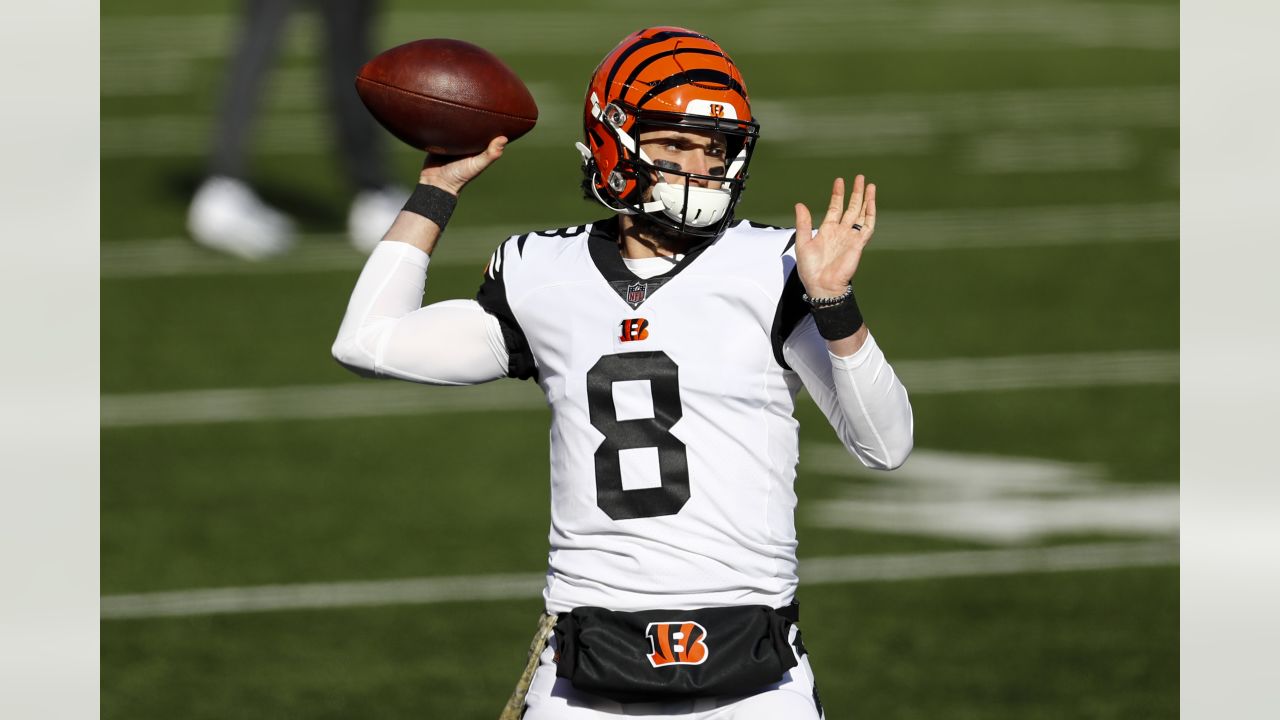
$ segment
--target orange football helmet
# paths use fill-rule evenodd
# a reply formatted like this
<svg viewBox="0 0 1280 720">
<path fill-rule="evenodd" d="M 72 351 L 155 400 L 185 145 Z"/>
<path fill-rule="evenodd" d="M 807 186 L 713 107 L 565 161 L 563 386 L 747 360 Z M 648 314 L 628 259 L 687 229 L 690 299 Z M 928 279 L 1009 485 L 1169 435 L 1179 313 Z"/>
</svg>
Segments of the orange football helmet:
<svg viewBox="0 0 1280 720">
<path fill-rule="evenodd" d="M 644 214 L 663 225 L 693 236 L 716 237 L 728 226 L 747 179 L 747 168 L 760 130 L 752 115 L 744 81 L 735 64 L 718 44 L 700 33 L 677 27 L 653 27 L 632 33 L 608 54 L 592 74 L 584 103 L 584 143 L 576 144 L 582 156 L 586 188 L 605 206 L 621 214 Z M 712 176 L 687 173 L 668 162 L 658 168 L 639 146 L 640 131 L 656 129 L 701 130 L 722 133 L 728 144 L 724 174 Z M 662 174 L 685 177 L 683 186 L 666 183 Z M 689 179 L 706 179 L 719 188 L 691 186 Z"/>
</svg>

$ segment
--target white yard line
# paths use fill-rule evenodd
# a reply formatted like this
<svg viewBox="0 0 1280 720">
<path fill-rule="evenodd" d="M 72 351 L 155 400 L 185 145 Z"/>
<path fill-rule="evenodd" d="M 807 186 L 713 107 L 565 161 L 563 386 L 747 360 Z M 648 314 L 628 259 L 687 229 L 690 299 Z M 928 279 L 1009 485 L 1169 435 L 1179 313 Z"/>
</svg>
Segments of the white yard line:
<svg viewBox="0 0 1280 720">
<path fill-rule="evenodd" d="M 861 96 L 761 98 L 753 103 L 753 113 L 761 119 L 763 142 L 787 145 L 787 153 L 845 156 L 916 154 L 937 151 L 939 139 L 1013 131 L 1042 133 L 1049 138 L 1059 134 L 1146 128 L 1175 128 L 1178 124 L 1178 88 L 1174 86 L 1106 87 L 923 93 L 889 93 Z M 104 116 L 101 122 L 101 154 L 103 158 L 134 157 L 202 156 L 208 152 L 214 117 L 207 115 Z M 265 115 L 254 134 L 254 153 L 260 155 L 310 155 L 329 152 L 331 133 L 323 113 L 323 94 L 319 89 L 301 90 L 296 83 L 288 90 L 297 101 Z M 532 88 L 543 112 L 538 125 L 520 145 L 563 149 L 568 157 L 572 143 L 581 134 L 580 117 L 565 109 L 578 106 L 549 85 L 541 84 Z M 857 142 L 849 142 L 850 128 L 857 128 Z M 1056 152 L 1056 148 L 1032 148 L 1023 151 Z M 298 82 L 315 84 L 315 78 L 304 77 Z"/>
<path fill-rule="evenodd" d="M 841 95 L 824 97 L 762 98 L 753 103 L 753 112 L 762 119 L 762 142 L 789 143 L 789 153 L 830 155 L 843 145 L 854 156 L 941 152 L 940 139 L 954 145 L 955 136 L 983 137 L 991 133 L 1041 133 L 1047 135 L 1145 128 L 1176 128 L 1178 124 L 1178 87 L 1172 86 L 1101 87 L 1021 89 L 978 92 L 889 93 L 864 96 Z M 857 142 L 848 141 L 849 128 L 857 128 Z"/>
<path fill-rule="evenodd" d="M 905 466 L 890 475 L 867 469 L 851 460 L 847 451 L 836 443 L 806 445 L 801 451 L 801 473 L 819 473 L 848 478 L 836 495 L 811 502 L 806 512 L 809 525 L 1014 546 L 1020 546 L 1057 536 L 1083 535 L 1175 537 L 1179 528 L 1179 486 L 1175 483 L 1118 483 L 1106 479 L 1105 469 L 1099 465 L 1041 458 L 998 456 L 916 448 Z"/>
<path fill-rule="evenodd" d="M 109 395 L 101 397 L 101 424 L 104 429 L 164 425 L 371 417 L 507 410 L 529 410 L 545 408 L 545 398 L 533 383 L 498 382 L 468 388 L 413 385 L 404 382 L 367 382 L 267 388 L 238 388 Z M 1178 353 L 1169 351 L 1120 352 L 899 361 L 893 366 L 913 395 L 1006 390 L 1178 383 L 1179 372 Z"/>
<path fill-rule="evenodd" d="M 194 615 L 225 614 L 285 610 L 511 599 L 536 597 L 545 584 L 544 576 L 537 574 L 520 575 L 490 575 L 337 583 L 325 583 L 226 588 L 109 596 L 101 598 L 101 618 L 118 619 Z"/>
<path fill-rule="evenodd" d="M 1179 376 L 1179 354 L 1175 351 L 1124 351 L 1114 352 L 971 358 L 956 358 L 895 362 L 894 367 L 912 394 L 930 394 L 1123 385 L 1177 384 Z"/>
<path fill-rule="evenodd" d="M 545 583 L 542 574 L 509 574 L 404 579 L 400 580 L 237 587 L 105 596 L 101 598 L 101 619 L 114 620 L 296 610 L 537 598 Z M 802 561 L 799 573 L 802 587 L 826 584 L 899 581 L 1033 573 L 1172 566 L 1179 564 L 1178 544 L 1169 542 L 1111 543 L 1034 548 L 812 558 Z"/>
<path fill-rule="evenodd" d="M 1178 205 L 1172 201 L 1140 204 L 1077 205 L 901 212 L 888 219 L 875 240 L 874 252 L 991 249 L 1176 241 L 1178 237 Z M 181 237 L 103 242 L 100 246 L 100 272 L 103 279 L 120 279 L 192 275 L 281 274 L 358 270 L 364 258 L 349 246 L 342 235 L 305 235 L 294 252 L 282 258 L 257 263 L 245 262 L 208 251 Z M 462 226 L 451 230 L 432 262 L 438 265 L 472 265 L 480 269 L 500 242 L 511 235 L 537 228 L 509 226 Z"/>
<path fill-rule="evenodd" d="M 100 246 L 100 272 L 103 279 L 127 279 L 157 277 L 246 274 L 292 274 L 343 271 L 356 272 L 362 267 L 365 257 L 349 245 L 345 236 L 338 234 L 313 234 L 300 236 L 298 246 L 286 256 L 258 262 L 248 262 L 204 249 L 188 238 L 178 237 L 103 242 Z M 520 228 L 504 226 L 451 227 L 448 239 L 433 256 L 434 265 L 476 265 L 477 276 L 496 247 Z"/>
<path fill-rule="evenodd" d="M 115 395 L 104 395 L 101 400 L 101 420 L 103 428 L 283 420 L 301 420 L 515 410 L 546 408 L 545 399 L 538 386 L 528 383 L 493 383 L 468 388 L 423 386 L 399 382 L 367 382 L 319 386 L 301 386 L 270 388 L 245 388 Z"/>
<path fill-rule="evenodd" d="M 1087 132 L 1003 132 L 974 135 L 965 141 L 962 166 L 966 172 L 977 174 L 1047 173 L 1126 170 L 1137 166 L 1142 158 L 1141 145 L 1132 133 L 1113 128 Z"/>
</svg>

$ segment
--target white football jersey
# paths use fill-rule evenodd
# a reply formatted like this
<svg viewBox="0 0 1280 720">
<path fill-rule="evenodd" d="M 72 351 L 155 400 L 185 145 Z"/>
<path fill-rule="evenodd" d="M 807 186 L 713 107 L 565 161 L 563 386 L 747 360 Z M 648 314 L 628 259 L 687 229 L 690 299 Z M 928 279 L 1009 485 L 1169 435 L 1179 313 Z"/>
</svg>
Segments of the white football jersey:
<svg viewBox="0 0 1280 720">
<path fill-rule="evenodd" d="M 801 380 L 783 361 L 782 342 L 805 313 L 794 260 L 793 231 L 739 222 L 714 242 L 688 254 L 664 274 L 645 280 L 630 273 L 619 254 L 615 218 L 594 224 L 512 237 L 495 252 L 476 300 L 501 322 L 513 377 L 534 378 L 545 391 L 551 411 L 551 525 L 546 608 L 554 613 L 585 605 L 627 610 L 748 604 L 785 605 L 793 599 L 797 584 L 794 480 L 798 455 L 798 424 L 792 415 Z"/>
</svg>

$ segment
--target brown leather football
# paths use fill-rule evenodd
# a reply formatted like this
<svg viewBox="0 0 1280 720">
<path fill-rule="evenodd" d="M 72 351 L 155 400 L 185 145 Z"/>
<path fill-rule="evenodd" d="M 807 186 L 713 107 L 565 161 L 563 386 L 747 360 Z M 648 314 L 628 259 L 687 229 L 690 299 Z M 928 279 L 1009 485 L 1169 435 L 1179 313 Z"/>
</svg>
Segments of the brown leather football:
<svg viewBox="0 0 1280 720">
<path fill-rule="evenodd" d="M 527 87 L 511 69 L 493 54 L 473 44 L 459 40 L 439 38 L 417 40 L 384 51 L 365 64 L 355 79 L 356 89 L 365 105 L 378 122 L 403 142 L 429 153 L 449 155 L 470 155 L 482 151 L 495 136 L 504 135 L 512 142 L 534 128 L 538 115 L 537 106 Z"/>
</svg>

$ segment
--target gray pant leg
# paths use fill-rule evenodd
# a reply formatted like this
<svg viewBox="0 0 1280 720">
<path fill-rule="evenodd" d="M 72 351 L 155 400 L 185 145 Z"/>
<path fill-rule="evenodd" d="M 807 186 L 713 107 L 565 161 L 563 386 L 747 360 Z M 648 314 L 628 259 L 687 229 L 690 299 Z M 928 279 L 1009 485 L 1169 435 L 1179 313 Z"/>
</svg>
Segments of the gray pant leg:
<svg viewBox="0 0 1280 720">
<path fill-rule="evenodd" d="M 318 0 L 317 5 L 325 26 L 326 44 L 323 51 L 325 81 L 338 137 L 341 161 L 348 178 L 357 190 L 379 189 L 387 185 L 388 177 L 382 132 L 360 100 L 353 83 L 359 70 L 375 54 L 370 50 L 373 19 L 379 7 L 378 0 Z"/>
<path fill-rule="evenodd" d="M 285 25 L 293 4 L 292 0 L 247 0 L 244 7 L 243 20 L 216 124 L 209 173 L 244 178 L 249 135 L 258 106 L 265 77 L 278 50 Z"/>
</svg>

